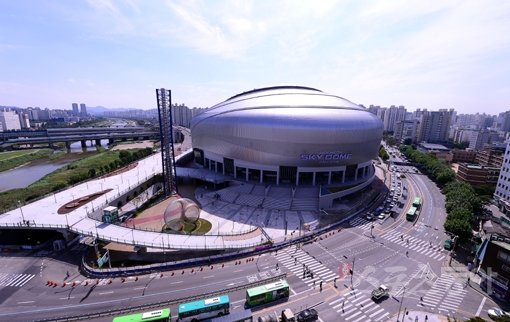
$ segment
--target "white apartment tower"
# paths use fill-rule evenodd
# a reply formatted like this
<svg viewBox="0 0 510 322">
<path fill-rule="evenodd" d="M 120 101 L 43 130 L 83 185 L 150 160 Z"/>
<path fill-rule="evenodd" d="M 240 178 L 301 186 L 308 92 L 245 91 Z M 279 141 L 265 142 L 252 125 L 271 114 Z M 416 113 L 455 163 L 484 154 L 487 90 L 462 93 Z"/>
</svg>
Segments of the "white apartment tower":
<svg viewBox="0 0 510 322">
<path fill-rule="evenodd" d="M 2 130 L 2 131 L 17 130 L 21 130 L 21 126 L 19 117 L 17 113 L 8 109 L 4 110 L 0 110 L 0 122 Z"/>
<path fill-rule="evenodd" d="M 406 110 L 404 106 L 398 106 L 400 107 L 392 106 L 385 111 L 383 120 L 384 126 L 384 131 L 390 132 L 394 132 L 396 123 L 401 121 L 405 119 L 406 114 Z"/>
<path fill-rule="evenodd" d="M 510 141 L 507 141 L 507 143 L 503 161 L 496 188 L 494 195 L 494 199 L 499 203 L 500 209 L 506 213 L 510 212 Z"/>
</svg>

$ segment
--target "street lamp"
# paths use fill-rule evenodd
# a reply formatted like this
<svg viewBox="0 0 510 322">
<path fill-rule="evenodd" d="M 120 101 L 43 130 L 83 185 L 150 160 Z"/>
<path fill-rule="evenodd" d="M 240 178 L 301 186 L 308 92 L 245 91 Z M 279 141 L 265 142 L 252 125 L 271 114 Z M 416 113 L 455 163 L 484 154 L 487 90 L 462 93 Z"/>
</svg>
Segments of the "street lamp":
<svg viewBox="0 0 510 322">
<path fill-rule="evenodd" d="M 23 223 L 25 222 L 24 215 L 21 204 L 21 202 L 19 199 L 17 202 L 20 209 L 21 214 L 23 222 Z"/>
</svg>

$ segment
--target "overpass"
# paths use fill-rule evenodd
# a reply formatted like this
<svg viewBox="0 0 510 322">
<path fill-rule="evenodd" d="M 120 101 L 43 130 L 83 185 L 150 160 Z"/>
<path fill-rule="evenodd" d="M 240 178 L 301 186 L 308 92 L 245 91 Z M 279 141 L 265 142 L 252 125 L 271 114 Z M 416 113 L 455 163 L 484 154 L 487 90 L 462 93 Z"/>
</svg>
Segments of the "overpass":
<svg viewBox="0 0 510 322">
<path fill-rule="evenodd" d="M 159 131 L 147 129 L 143 127 L 130 127 L 120 128 L 99 127 L 95 128 L 62 128 L 50 129 L 42 131 L 27 131 L 5 132 L 1 133 L 0 140 L 0 148 L 4 148 L 22 145 L 47 144 L 51 146 L 56 143 L 65 143 L 68 149 L 72 142 L 80 141 L 82 146 L 85 147 L 87 141 L 95 142 L 96 145 L 100 145 L 101 140 L 108 139 L 110 144 L 117 140 L 140 139 L 154 139 L 159 137 Z"/>
</svg>

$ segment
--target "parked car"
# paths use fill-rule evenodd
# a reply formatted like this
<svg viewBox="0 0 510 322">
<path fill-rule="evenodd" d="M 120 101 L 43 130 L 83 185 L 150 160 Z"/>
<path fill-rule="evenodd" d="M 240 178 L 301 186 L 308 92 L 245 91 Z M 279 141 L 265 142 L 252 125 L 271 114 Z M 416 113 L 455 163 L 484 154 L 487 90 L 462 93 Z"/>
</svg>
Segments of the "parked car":
<svg viewBox="0 0 510 322">
<path fill-rule="evenodd" d="M 487 312 L 490 318 L 493 318 L 505 316 L 510 316 L 508 313 L 500 309 L 500 308 L 495 307 L 490 309 Z"/>
<path fill-rule="evenodd" d="M 378 217 L 378 219 L 382 220 L 385 219 L 385 215 L 387 215 L 385 213 L 381 213 Z"/>
</svg>

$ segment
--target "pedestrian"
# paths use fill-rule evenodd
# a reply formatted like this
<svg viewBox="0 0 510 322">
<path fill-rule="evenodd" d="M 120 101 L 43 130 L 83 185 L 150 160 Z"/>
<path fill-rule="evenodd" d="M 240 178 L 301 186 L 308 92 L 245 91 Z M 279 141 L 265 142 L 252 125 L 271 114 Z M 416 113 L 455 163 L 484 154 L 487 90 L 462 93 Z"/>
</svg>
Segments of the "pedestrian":
<svg viewBox="0 0 510 322">
<path fill-rule="evenodd" d="M 314 289 L 315 288 L 316 282 L 314 279 L 313 284 Z"/>
<path fill-rule="evenodd" d="M 409 253 L 407 250 L 406 253 L 407 258 Z"/>
</svg>

